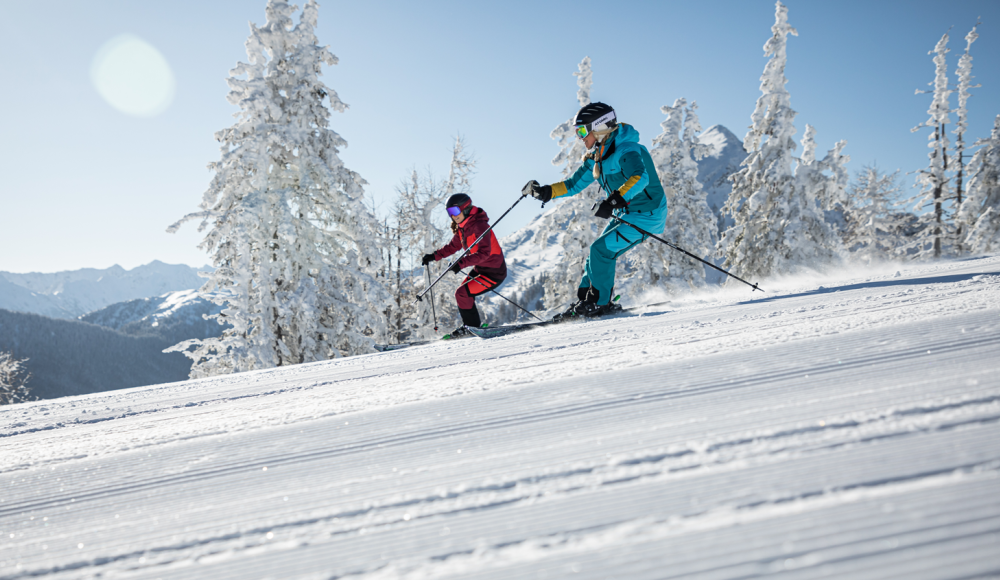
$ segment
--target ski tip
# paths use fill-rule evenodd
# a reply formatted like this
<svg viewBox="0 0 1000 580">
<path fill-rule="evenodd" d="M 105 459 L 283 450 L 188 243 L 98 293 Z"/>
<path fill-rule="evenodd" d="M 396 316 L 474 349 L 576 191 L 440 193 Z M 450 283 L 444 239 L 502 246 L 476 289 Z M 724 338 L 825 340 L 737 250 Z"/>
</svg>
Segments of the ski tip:
<svg viewBox="0 0 1000 580">
<path fill-rule="evenodd" d="M 440 340 L 448 340 L 452 338 L 451 334 L 449 333 L 450 334 L 446 334 L 440 338 L 442 339 Z"/>
</svg>

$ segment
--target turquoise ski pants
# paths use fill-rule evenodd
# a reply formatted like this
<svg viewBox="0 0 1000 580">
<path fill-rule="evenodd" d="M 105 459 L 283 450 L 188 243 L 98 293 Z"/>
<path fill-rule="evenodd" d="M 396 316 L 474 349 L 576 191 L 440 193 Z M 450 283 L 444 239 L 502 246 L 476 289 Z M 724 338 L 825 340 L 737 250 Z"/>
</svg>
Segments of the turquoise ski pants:
<svg viewBox="0 0 1000 580">
<path fill-rule="evenodd" d="M 632 227 L 611 218 L 602 233 L 590 247 L 590 253 L 585 266 L 585 272 L 580 284 L 581 289 L 592 288 L 598 292 L 598 304 L 606 304 L 613 298 L 612 293 L 614 287 L 616 262 L 617 258 L 646 239 L 645 235 L 641 234 Z M 635 213 L 619 216 L 624 220 L 656 235 L 661 234 L 665 226 L 666 212 L 666 203 L 652 212 Z"/>
</svg>

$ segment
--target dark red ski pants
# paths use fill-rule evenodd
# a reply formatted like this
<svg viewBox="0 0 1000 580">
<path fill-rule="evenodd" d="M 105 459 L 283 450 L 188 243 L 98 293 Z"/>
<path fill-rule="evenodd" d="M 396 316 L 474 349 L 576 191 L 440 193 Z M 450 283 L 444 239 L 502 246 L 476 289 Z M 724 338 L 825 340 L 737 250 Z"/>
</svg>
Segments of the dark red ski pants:
<svg viewBox="0 0 1000 580">
<path fill-rule="evenodd" d="M 475 297 L 488 291 L 493 288 L 497 287 L 503 280 L 494 280 L 473 270 L 465 279 L 460 287 L 456 291 L 455 296 L 459 308 L 467 310 L 475 308 Z"/>
</svg>

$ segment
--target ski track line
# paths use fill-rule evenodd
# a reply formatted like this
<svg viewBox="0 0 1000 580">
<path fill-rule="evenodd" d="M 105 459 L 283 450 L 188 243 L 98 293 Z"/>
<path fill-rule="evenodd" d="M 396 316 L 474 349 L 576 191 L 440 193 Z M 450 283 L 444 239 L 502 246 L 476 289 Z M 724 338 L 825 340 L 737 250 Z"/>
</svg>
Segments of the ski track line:
<svg viewBox="0 0 1000 580">
<path fill-rule="evenodd" d="M 653 522 L 653 527 L 644 531 L 676 536 L 679 532 L 726 527 L 751 521 L 795 515 L 868 497 L 892 497 L 914 489 L 939 488 L 964 481 L 975 483 L 985 478 L 995 480 L 996 472 L 975 472 L 976 466 L 964 466 L 954 471 L 922 473 L 914 477 L 864 482 L 845 488 L 826 489 L 822 494 L 789 495 L 765 502 L 725 504 L 713 509 L 699 509 Z M 355 541 L 364 535 L 367 555 L 359 559 L 368 562 L 378 562 L 384 559 L 386 546 L 394 543 L 403 526 L 437 525 L 443 515 L 454 517 L 467 509 L 443 514 L 417 515 L 407 520 L 398 517 L 391 521 L 368 520 L 346 528 L 316 530 L 314 534 L 297 537 L 294 542 L 299 550 L 313 548 L 328 550 L 329 542 L 341 539 Z M 527 543 L 546 542 L 546 535 L 508 540 L 497 539 L 493 544 L 482 545 L 477 542 L 459 550 L 427 556 L 431 562 L 447 562 L 457 557 L 483 553 L 490 554 Z M 619 519 L 597 525 L 560 530 L 553 538 L 553 543 L 558 544 L 576 535 L 589 536 L 611 528 L 635 525 L 636 520 Z M 947 528 L 989 520 L 996 523 L 996 515 L 983 517 L 981 504 L 977 506 L 959 521 L 938 525 L 928 522 L 925 516 L 919 530 L 905 529 L 905 534 Z M 265 531 L 281 531 L 282 525 L 244 531 L 243 543 L 266 545 Z M 235 548 L 231 546 L 215 547 L 204 546 L 210 553 L 225 554 Z M 496 502 L 490 506 L 481 506 L 475 509 L 508 507 L 511 502 Z M 953 506 L 946 512 L 949 516 L 962 515 L 960 510 Z M 971 498 L 980 503 L 990 494 L 979 493 Z M 354 574 L 348 573 L 343 576 L 365 574 L 366 570 L 359 570 Z M 246 538 L 252 531 L 258 538 Z M 191 555 L 176 554 L 182 560 Z M 844 531 L 842 526 L 835 531 L 842 535 Z M 391 535 L 379 538 L 382 531 Z M 899 538 L 899 532 L 887 536 Z M 256 546 L 239 546 L 245 550 Z M 872 528 L 869 523 L 864 526 L 865 530 Z M 550 503 L 554 500 L 546 496 L 546 501 Z M 992 528 L 981 533 L 992 533 Z M 426 534 L 416 530 L 411 533 Z M 829 522 L 824 519 L 823 528 Z M 382 550 L 383 558 L 377 557 Z"/>
<path fill-rule="evenodd" d="M 946 476 L 952 478 L 961 473 L 983 476 L 983 470 L 991 471 L 995 476 L 1000 460 L 996 459 L 983 463 L 955 465 L 892 477 L 887 477 L 812 490 L 801 490 L 782 497 L 771 497 L 766 500 L 747 501 L 730 504 L 727 509 L 746 510 L 769 508 L 791 502 L 796 502 L 866 489 L 889 489 L 893 487 Z M 320 530 L 321 535 L 328 538 L 359 533 L 364 530 L 374 533 L 383 528 L 391 529 L 410 521 L 414 523 L 430 518 L 451 517 L 466 512 L 507 506 L 532 499 L 530 494 L 518 488 L 514 498 L 492 497 L 485 498 L 487 502 L 470 505 L 466 502 L 452 502 L 450 498 L 435 498 L 435 502 L 454 504 L 447 511 L 424 514 L 417 513 L 413 518 L 405 518 L 401 513 L 386 521 L 364 519 L 333 532 Z M 240 542 L 246 542 L 248 536 L 261 536 L 287 528 L 295 529 L 314 524 L 361 517 L 374 509 L 370 507 L 361 510 L 336 512 L 324 518 L 318 519 L 293 521 L 261 528 L 245 528 L 237 535 L 230 534 L 214 537 L 202 537 L 196 542 L 186 542 L 175 546 L 158 544 L 157 548 L 148 552 L 160 553 L 175 550 L 181 551 L 196 545 L 206 546 L 213 543 L 233 541 L 239 538 Z M 381 511 L 412 506 L 421 502 L 412 500 L 404 503 L 376 506 Z M 102 562 L 113 561 L 135 557 L 137 553 L 102 558 Z M 595 485 L 617 485 L 635 482 L 633 478 L 627 480 L 603 482 Z M 560 494 L 544 493 L 544 500 L 550 503 L 559 499 Z M 563 491 L 562 495 L 583 489 L 590 489 L 592 486 L 575 486 Z M 704 510 L 698 508 L 693 515 L 703 514 Z M 988 440 L 996 437 L 995 432 L 988 435 Z M 475 490 L 478 494 L 488 490 Z M 70 568 L 78 569 L 84 564 Z M 54 572 L 46 569 L 45 573 Z"/>
<path fill-rule="evenodd" d="M 929 347 L 929 350 L 944 351 L 962 350 L 969 346 L 988 345 L 996 340 L 995 336 L 988 340 L 971 339 L 953 344 L 946 342 L 942 345 L 934 344 L 925 344 L 918 348 L 910 349 L 900 355 L 919 358 L 923 354 L 923 349 Z M 835 366 L 831 364 L 824 367 L 813 369 L 801 369 L 789 370 L 784 373 L 760 375 L 759 383 L 795 376 L 799 372 L 811 373 L 815 376 L 819 372 L 827 370 L 834 370 Z M 617 397 L 617 402 L 611 400 L 599 404 L 627 404 L 627 399 L 649 396 L 654 397 L 671 396 L 684 396 L 683 392 L 676 395 L 672 395 L 670 390 L 663 392 L 653 391 L 639 392 Z M 896 354 L 886 353 L 854 361 L 853 366 L 875 363 L 887 358 L 892 359 Z M 706 387 L 696 382 L 685 382 L 680 390 L 688 389 L 691 395 L 700 394 L 697 389 Z M 717 390 L 726 390 L 726 385 L 714 384 L 710 380 L 707 388 Z M 733 388 L 739 388 L 743 386 L 752 386 L 753 383 L 733 383 Z M 836 368 L 848 368 L 852 366 L 851 362 L 845 367 L 843 360 L 836 364 Z M 575 409 L 567 407 L 566 412 L 586 412 L 585 408 Z M 178 437 L 175 441 L 189 439 L 194 437 Z M 514 416 L 513 420 L 520 421 L 524 420 Z M 528 416 L 527 421 L 531 422 L 533 420 Z M 158 444 L 154 442 L 149 445 Z M 32 466 L 24 466 L 28 468 Z"/>
<path fill-rule="evenodd" d="M 414 443 L 465 436 L 485 431 L 506 429 L 573 416 L 606 412 L 610 410 L 651 404 L 679 397 L 691 397 L 774 382 L 800 375 L 799 370 L 774 373 L 743 382 L 740 386 L 709 384 L 681 389 L 647 391 L 595 402 L 573 404 L 516 416 L 461 423 L 449 427 L 418 431 L 404 435 L 363 440 L 347 446 L 254 458 L 249 461 L 243 458 L 207 469 L 194 469 L 185 473 L 137 480 L 133 477 L 130 483 L 82 493 L 78 492 L 39 501 L 0 504 L 0 517 L 74 503 L 129 493 L 135 493 L 231 475 L 325 460 L 391 447 L 404 447 Z M 832 421 L 823 425 L 780 430 L 774 433 L 711 443 L 705 451 L 709 453 L 725 449 L 814 433 L 859 428 L 864 424 L 854 419 L 841 422 Z M 924 406 L 906 409 L 896 409 L 892 412 L 901 417 L 932 414 L 974 406 L 996 407 L 1000 394 L 928 407 Z M 991 423 L 1000 420 L 1000 414 L 995 409 L 987 414 L 966 420 L 944 422 L 934 427 L 937 431 L 966 425 Z M 870 361 L 863 358 L 856 361 L 847 361 L 811 371 L 815 374 L 866 366 Z M 911 427 L 900 433 L 881 433 L 837 445 L 866 442 L 893 437 L 910 436 L 917 432 Z M 667 457 L 679 457 L 687 453 L 675 452 L 652 458 L 655 463 Z M 627 461 L 623 465 L 646 463 L 650 459 L 637 458 Z M 966 344 L 952 344 L 953 350 L 968 350 Z M 74 478 L 67 478 L 61 485 L 72 487 Z"/>
<path fill-rule="evenodd" d="M 53 430 L 51 426 L 34 429 L 24 429 L 26 430 L 12 432 L 7 434 L 9 436 L 38 432 L 38 431 Z M 939 350 L 943 347 L 933 343 L 931 344 L 927 344 L 928 350 Z M 516 353 L 506 355 L 502 355 L 498 357 L 494 357 L 495 360 L 498 360 L 509 357 L 515 357 L 519 355 Z M 436 372 L 429 377 L 421 377 L 422 380 L 434 380 L 435 377 L 438 376 Z M 65 427 L 74 424 L 59 423 L 58 425 Z M 914 329 L 917 334 L 921 333 L 924 329 Z M 570 348 L 567 346 L 561 346 L 559 347 L 552 347 L 557 349 Z M 265 392 L 271 393 L 280 392 L 272 389 Z M 163 408 L 158 410 L 152 410 L 149 412 L 163 412 Z M 517 368 L 531 368 L 530 365 L 526 367 L 521 365 Z M 880 359 L 876 357 L 872 362 L 878 362 Z M 501 367 L 497 372 L 502 372 L 505 367 Z M 309 416 L 308 418 L 314 419 L 318 417 L 315 416 Z M 438 371 L 438 367 L 432 367 L 433 370 Z M 81 424 L 87 425 L 89 422 L 81 422 Z M 328 414 L 339 414 L 338 412 L 332 412 Z M 627 344 L 621 348 L 628 348 Z M 600 346 L 601 350 L 607 346 Z M 251 397 L 255 395 L 248 395 L 247 399 Z M 352 379 L 347 381 L 349 382 L 358 379 Z M 990 340 L 996 340 L 993 336 Z M 348 412 L 342 410 L 339 413 Z M 194 434 L 194 436 L 200 436 L 200 434 Z M 334 381 L 330 384 L 337 383 L 337 381 Z M 919 353 L 919 349 L 915 352 Z M 191 407 L 190 403 L 187 407 Z M 964 344 L 968 344 L 968 340 L 967 342 Z"/>
<path fill-rule="evenodd" d="M 195 406 L 205 406 L 215 403 L 227 403 L 247 399 L 285 394 L 289 392 L 307 390 L 323 384 L 286 389 L 273 389 L 252 393 L 241 391 L 238 395 L 219 397 L 194 403 L 189 401 L 183 405 L 173 405 L 172 409 Z M 856 305 L 848 303 L 841 309 L 844 313 L 819 311 L 806 319 L 768 325 L 756 330 L 758 334 L 799 325 L 805 325 L 810 320 L 821 318 L 825 321 L 835 318 L 845 318 L 857 315 L 850 309 Z M 165 412 L 169 408 L 155 408 L 147 410 L 91 419 L 74 418 L 70 425 L 98 423 L 120 418 L 137 416 L 145 414 Z M 701 338 L 691 338 L 677 342 L 669 343 L 674 346 L 688 345 L 707 340 L 718 341 L 727 338 L 742 336 L 745 332 L 736 331 L 727 333 L 716 333 L 709 337 Z M 950 297 L 949 296 L 925 300 L 917 303 L 909 302 L 866 310 L 866 312 L 890 310 L 913 307 L 929 303 L 940 302 Z M 67 426 L 64 421 L 55 424 L 18 431 L 14 430 L 0 433 L 0 438 L 46 430 L 51 430 Z M 350 381 L 360 381 L 393 376 L 392 370 L 382 369 L 382 372 L 371 373 L 364 376 L 346 377 L 334 380 L 337 382 Z M 775 313 L 765 315 L 751 316 L 749 320 L 759 322 L 773 318 Z M 589 340 L 582 343 L 555 347 L 549 352 L 557 352 L 567 348 L 584 346 Z M 516 357 L 523 353 L 513 353 L 506 355 L 481 360 L 495 360 L 506 357 Z M 439 366 L 423 370 L 441 370 Z M 964 292 L 978 291 L 983 289 L 968 289 Z"/>
<path fill-rule="evenodd" d="M 110 562 L 125 563 L 134 557 L 152 552 L 163 556 L 160 567 L 147 573 L 183 576 L 192 557 L 224 557 L 215 569 L 229 567 L 224 561 L 233 550 L 250 556 L 226 575 L 236 578 L 251 565 L 252 554 L 286 550 L 278 559 L 288 563 L 330 548 L 330 538 L 357 541 L 366 529 L 376 534 L 374 546 L 365 549 L 367 564 L 346 575 L 399 576 L 399 565 L 415 561 L 413 572 L 422 577 L 453 573 L 465 558 L 474 572 L 487 559 L 507 554 L 514 565 L 533 549 L 536 560 L 553 558 L 569 544 L 598 540 L 599 546 L 633 547 L 635 533 L 644 534 L 646 544 L 655 544 L 658 537 L 665 535 L 682 542 L 701 529 L 735 534 L 731 527 L 758 523 L 880 498 L 891 498 L 897 503 L 903 495 L 923 494 L 924 514 L 931 513 L 936 522 L 895 520 L 903 531 L 868 537 L 903 541 L 900 548 L 865 547 L 857 535 L 871 528 L 870 524 L 846 534 L 840 543 L 824 541 L 818 563 L 816 550 L 786 551 L 790 558 L 772 552 L 770 559 L 745 555 L 727 566 L 695 562 L 690 570 L 692 574 L 736 578 L 776 572 L 774 565 L 792 563 L 784 572 L 805 577 L 821 563 L 840 571 L 907 570 L 919 577 L 922 570 L 912 552 L 932 552 L 940 558 L 936 566 L 957 562 L 951 550 L 970 557 L 969 577 L 998 569 L 996 560 L 982 564 L 982 548 L 999 534 L 1000 495 L 995 493 L 1000 466 L 996 445 L 1000 415 L 996 406 L 1000 396 L 993 380 L 979 390 L 966 389 L 967 398 L 955 400 L 954 389 L 934 400 L 931 386 L 919 383 L 918 395 L 925 398 L 902 406 L 887 398 L 880 403 L 881 413 L 852 413 L 816 428 L 787 420 L 773 429 L 744 429 L 734 437 L 721 437 L 700 449 L 646 454 L 647 460 L 618 458 L 572 469 L 572 462 L 562 461 L 561 471 L 545 471 L 547 456 L 540 452 L 527 469 L 542 470 L 535 478 L 529 473 L 476 486 L 468 473 L 452 473 L 449 494 L 405 496 L 369 472 L 366 480 L 377 489 L 369 498 L 353 496 L 346 506 L 339 497 L 324 498 L 347 525 L 331 528 L 331 515 L 302 519 L 304 508 L 287 512 L 286 521 L 270 527 L 256 514 L 245 512 L 236 533 L 218 534 L 219 525 L 207 524 L 208 537 L 187 534 L 187 541 L 171 541 L 173 529 L 156 538 L 153 550 L 126 555 L 54 557 L 61 563 L 46 570 L 25 570 L 16 577 L 66 572 L 72 577 L 81 571 L 125 572 L 127 568 L 107 566 Z M 502 522 L 514 508 L 556 509 L 583 517 L 589 509 L 584 499 L 597 488 L 627 489 L 649 495 L 651 484 L 678 488 L 670 491 L 670 501 L 681 502 L 706 475 L 730 472 L 741 479 L 752 477 L 779 487 L 749 486 L 757 491 L 751 498 L 740 495 L 742 482 L 729 478 L 716 478 L 708 488 L 717 496 L 715 507 L 668 511 L 669 519 L 605 519 L 596 525 L 516 536 L 493 533 L 491 543 L 480 545 L 463 537 L 465 547 L 413 557 L 397 556 L 382 568 L 377 550 L 390 548 L 408 525 L 436 525 L 442 518 L 457 520 L 468 514 L 490 513 L 494 523 Z M 743 392 L 770 384 L 743 377 L 736 384 L 716 378 L 683 382 L 673 389 L 645 388 L 597 401 L 565 403 L 511 417 L 507 424 L 502 417 L 461 421 L 444 428 L 418 428 L 399 436 L 370 437 L 341 446 L 300 451 L 290 454 L 286 463 L 274 466 L 309 472 L 315 462 L 339 463 L 335 459 L 363 452 L 373 461 L 390 453 L 402 454 L 455 438 L 473 439 L 477 433 L 507 429 L 508 438 L 477 438 L 486 449 L 502 449 L 513 440 L 512 430 L 535 424 L 553 429 L 573 418 L 595 417 L 620 422 L 633 413 L 652 420 L 655 406 L 687 398 Z M 834 382 L 840 370 L 857 373 L 875 364 L 882 374 L 923 359 L 931 350 L 950 366 L 960 370 L 967 363 L 995 356 L 999 336 L 995 328 L 987 335 L 929 343 L 925 340 L 945 325 L 912 325 L 907 334 L 894 334 L 896 348 L 874 353 L 862 339 L 839 344 L 854 347 L 850 355 L 838 360 L 833 352 L 829 363 L 816 365 L 817 353 L 786 351 L 780 369 L 769 369 L 767 376 L 783 390 L 793 391 L 796 378 L 805 373 Z M 147 496 L 134 498 L 140 503 L 159 487 L 175 487 L 159 497 L 212 489 L 221 477 L 237 484 L 230 493 L 251 492 L 263 486 L 250 480 L 234 481 L 242 475 L 241 467 L 258 467 L 269 456 L 248 458 L 239 456 L 223 465 L 160 478 L 139 479 Z M 73 504 L 76 525 L 85 525 L 80 514 L 102 509 L 101 501 L 118 502 L 135 490 L 118 488 L 77 473 L 71 482 L 96 494 L 78 504 L 69 493 L 52 497 L 41 509 L 53 509 Z M 300 547 L 314 550 L 304 552 L 279 546 L 267 547 L 264 536 L 277 529 L 296 533 Z M 651 569 L 649 560 L 633 560 L 629 567 L 649 577 L 661 578 L 668 571 Z M 634 494 L 618 492 L 608 498 L 615 511 L 630 505 Z M 490 400 L 464 400 L 450 419 L 459 416 L 461 409 L 478 410 Z M 536 530 L 578 518 L 538 518 Z M 841 482 L 832 485 L 816 475 L 818 465 Z M 172 506 L 160 499 L 152 512 L 166 515 Z M 804 529 L 821 530 L 828 522 L 815 517 Z M 495 462 L 481 465 L 474 474 L 483 479 Z M 579 449 L 579 456 L 592 458 L 602 454 L 592 449 Z M 851 567 L 869 556 L 878 560 L 864 568 Z M 599 335 L 590 344 L 596 349 L 608 346 Z M 151 443 L 160 446 L 183 441 L 183 437 Z M 951 310 L 969 314 L 968 305 L 962 302 Z M 798 337 L 778 344 L 809 345 Z M 619 432 L 620 449 L 636 449 L 624 445 L 627 435 Z M 442 486 L 441 479 L 427 475 L 428 484 Z M 668 572 L 678 577 L 692 577 L 678 568 Z M 403 509 L 416 512 L 410 519 L 397 512 Z M 976 457 L 953 457 L 956 449 Z M 884 458 L 884 462 L 862 461 L 863 457 Z M 622 370 L 650 371 L 649 366 Z M 619 533 L 619 539 L 606 537 L 609 532 Z M 0 512 L 0 517 L 11 518 L 15 514 Z M 814 361 L 805 367 L 799 366 L 802 360 Z M 191 554 L 201 549 L 208 554 Z M 267 382 L 264 376 L 253 382 Z"/>
<path fill-rule="evenodd" d="M 83 502 L 193 482 L 204 482 L 213 478 L 243 473 L 257 473 L 262 466 L 274 469 L 285 464 L 298 465 L 305 461 L 312 461 L 330 458 L 329 454 L 312 453 L 309 457 L 293 457 L 285 461 L 274 458 L 268 462 L 263 460 L 252 464 L 244 463 L 231 468 L 197 472 L 123 486 L 112 486 L 91 492 L 75 493 L 32 503 L 17 503 L 6 506 L 0 513 L 0 517 L 21 516 L 30 511 L 51 509 L 71 504 L 79 511 Z M 867 425 L 856 421 L 829 422 L 823 427 L 811 427 L 783 430 L 770 434 L 713 443 L 698 451 L 687 449 L 617 460 L 612 467 L 625 469 L 698 455 L 709 456 L 723 450 L 731 451 L 740 447 L 762 447 L 766 444 L 803 435 L 823 435 L 828 438 L 830 433 L 838 431 L 859 431 Z M 990 414 L 943 421 L 930 427 L 919 427 L 909 424 L 888 432 L 850 437 L 840 441 L 826 440 L 797 447 L 809 453 L 831 450 L 846 446 L 934 432 L 948 431 L 964 427 L 990 424 L 1000 422 L 1000 409 L 993 403 Z M 498 483 L 465 489 L 462 493 L 494 492 L 518 486 L 589 474 L 609 466 L 595 465 L 590 467 L 510 479 Z M 949 404 L 926 410 L 921 414 L 930 414 L 998 402 L 1000 396 L 987 399 L 966 401 L 962 404 Z M 605 484 L 625 482 L 643 477 L 649 474 L 633 470 L 629 474 L 615 475 Z M 774 449 L 761 449 L 765 455 L 789 454 L 788 445 L 782 445 Z M 702 463 L 682 465 L 668 472 L 702 468 Z M 870 419 L 867 424 L 880 424 L 892 418 L 880 416 Z M 905 417 L 916 413 L 915 408 L 895 413 L 894 416 Z M 446 496 L 434 496 L 433 500 L 454 498 L 458 495 L 453 493 Z M 61 485 L 72 487 L 74 482 L 69 477 Z M 408 500 L 401 505 L 410 505 L 423 500 Z M 369 448 L 383 449 L 387 446 L 375 444 Z"/>
</svg>

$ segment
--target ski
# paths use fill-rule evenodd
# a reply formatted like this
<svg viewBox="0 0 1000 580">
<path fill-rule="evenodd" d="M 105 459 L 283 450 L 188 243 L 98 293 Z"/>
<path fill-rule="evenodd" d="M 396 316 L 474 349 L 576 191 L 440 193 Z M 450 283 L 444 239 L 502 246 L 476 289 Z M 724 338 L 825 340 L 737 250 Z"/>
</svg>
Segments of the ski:
<svg viewBox="0 0 1000 580">
<path fill-rule="evenodd" d="M 422 340 L 424 341 L 417 341 L 405 343 L 393 344 L 375 344 L 374 347 L 376 351 L 383 352 L 389 352 L 415 346 L 429 344 L 434 341 Z"/>
<path fill-rule="evenodd" d="M 375 344 L 376 351 L 388 352 L 404 348 L 429 344 L 443 340 L 456 340 L 474 337 L 485 339 L 495 338 L 519 332 L 560 324 L 575 323 L 611 318 L 643 309 L 667 306 L 670 302 L 660 302 L 645 305 L 623 308 L 616 304 L 617 308 L 600 316 L 590 317 L 579 315 L 552 319 L 539 322 L 532 322 L 491 327 L 487 326 L 482 328 L 465 327 L 470 334 L 463 336 L 453 337 L 449 334 L 444 335 L 440 339 L 426 340 L 390 345 Z"/>
<path fill-rule="evenodd" d="M 657 303 L 626 308 L 618 308 L 597 317 L 577 316 L 571 316 L 539 322 L 533 322 L 485 328 L 478 329 L 469 328 L 470 332 L 476 336 L 483 339 L 495 338 L 515 333 L 553 325 L 594 320 L 599 320 L 603 318 L 609 318 L 643 309 L 667 305 L 669 302 Z"/>
<path fill-rule="evenodd" d="M 380 352 L 389 352 L 415 346 L 420 346 L 429 344 L 444 340 L 456 340 L 466 338 L 471 338 L 477 335 L 473 334 L 456 337 L 449 333 L 442 336 L 438 339 L 423 340 L 394 344 L 375 344 L 374 349 Z M 471 332 L 474 329 L 469 328 Z"/>
</svg>

